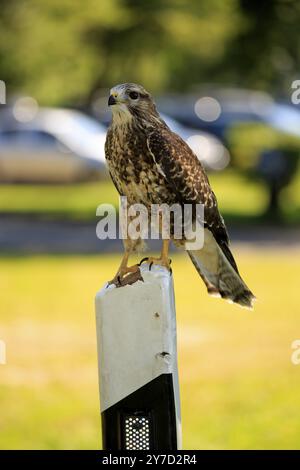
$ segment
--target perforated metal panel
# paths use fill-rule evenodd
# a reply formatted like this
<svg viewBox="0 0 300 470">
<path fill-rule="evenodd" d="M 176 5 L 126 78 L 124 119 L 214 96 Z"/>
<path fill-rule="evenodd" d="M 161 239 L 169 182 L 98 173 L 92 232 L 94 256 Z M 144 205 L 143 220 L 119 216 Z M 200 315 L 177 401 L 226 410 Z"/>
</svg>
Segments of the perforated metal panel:
<svg viewBox="0 0 300 470">
<path fill-rule="evenodd" d="M 137 414 L 133 415 L 128 415 L 123 416 L 123 432 L 124 448 L 127 450 L 151 450 L 151 440 L 152 428 L 151 417 L 146 415 Z"/>
</svg>

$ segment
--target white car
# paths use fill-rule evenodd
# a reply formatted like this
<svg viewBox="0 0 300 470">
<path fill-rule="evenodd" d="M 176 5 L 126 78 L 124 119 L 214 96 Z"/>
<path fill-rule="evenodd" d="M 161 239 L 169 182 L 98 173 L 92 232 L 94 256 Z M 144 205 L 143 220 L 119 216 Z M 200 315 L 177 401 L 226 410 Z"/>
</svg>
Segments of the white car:
<svg viewBox="0 0 300 470">
<path fill-rule="evenodd" d="M 59 183 L 72 182 L 107 177 L 107 171 L 105 162 L 104 147 L 106 135 L 106 128 L 95 120 L 80 112 L 66 109 L 44 108 L 38 110 L 32 118 L 23 122 L 15 118 L 14 108 L 6 108 L 1 114 L 0 120 L 1 124 L 0 131 L 0 182 L 45 182 Z"/>
</svg>

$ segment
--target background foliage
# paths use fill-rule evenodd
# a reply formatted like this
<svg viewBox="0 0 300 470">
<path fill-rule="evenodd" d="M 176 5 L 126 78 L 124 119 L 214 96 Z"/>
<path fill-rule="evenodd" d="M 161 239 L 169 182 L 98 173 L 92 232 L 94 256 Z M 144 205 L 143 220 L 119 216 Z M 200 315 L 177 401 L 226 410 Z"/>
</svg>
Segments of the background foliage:
<svg viewBox="0 0 300 470">
<path fill-rule="evenodd" d="M 211 81 L 245 87 L 273 90 L 281 93 L 289 88 L 291 79 L 299 69 L 300 53 L 298 29 L 300 14 L 300 4 L 295 0 L 225 0 L 202 0 L 198 2 L 191 0 L 84 0 L 0 0 L 0 62 L 1 78 L 9 85 L 9 92 L 22 91 L 35 96 L 41 104 L 88 104 L 99 87 L 109 87 L 116 82 L 133 81 L 141 82 L 155 92 L 181 90 L 188 91 L 200 82 Z"/>
</svg>

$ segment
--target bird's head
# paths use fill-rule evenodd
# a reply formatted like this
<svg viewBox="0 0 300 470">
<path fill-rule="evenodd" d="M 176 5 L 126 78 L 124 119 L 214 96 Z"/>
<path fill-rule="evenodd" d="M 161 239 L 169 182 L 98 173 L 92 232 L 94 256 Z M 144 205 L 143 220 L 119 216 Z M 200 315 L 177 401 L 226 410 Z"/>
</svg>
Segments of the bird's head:
<svg viewBox="0 0 300 470">
<path fill-rule="evenodd" d="M 150 94 L 140 85 L 132 83 L 118 84 L 110 90 L 110 95 L 108 100 L 108 104 L 111 108 L 114 122 L 124 123 L 130 121 L 134 118 L 139 119 L 148 119 L 152 116 L 157 118 L 158 114 L 153 100 Z"/>
</svg>

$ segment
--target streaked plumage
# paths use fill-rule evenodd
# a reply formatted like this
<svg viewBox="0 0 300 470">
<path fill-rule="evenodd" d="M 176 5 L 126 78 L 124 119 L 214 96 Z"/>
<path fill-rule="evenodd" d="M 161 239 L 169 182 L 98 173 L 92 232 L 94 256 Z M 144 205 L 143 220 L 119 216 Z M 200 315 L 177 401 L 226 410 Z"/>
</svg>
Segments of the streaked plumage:
<svg viewBox="0 0 300 470">
<path fill-rule="evenodd" d="M 189 256 L 206 285 L 210 294 L 215 294 L 244 306 L 251 307 L 254 297 L 241 278 L 236 264 L 229 247 L 229 239 L 223 219 L 219 212 L 216 198 L 211 188 L 203 167 L 196 156 L 186 143 L 176 134 L 172 132 L 160 117 L 149 93 L 141 85 L 131 84 L 123 84 L 111 89 L 113 116 L 112 122 L 107 134 L 105 151 L 111 177 L 120 195 L 127 196 L 129 203 L 142 203 L 146 205 L 167 203 L 194 204 L 200 203 L 204 205 L 205 242 L 201 250 L 189 252 Z"/>
</svg>

